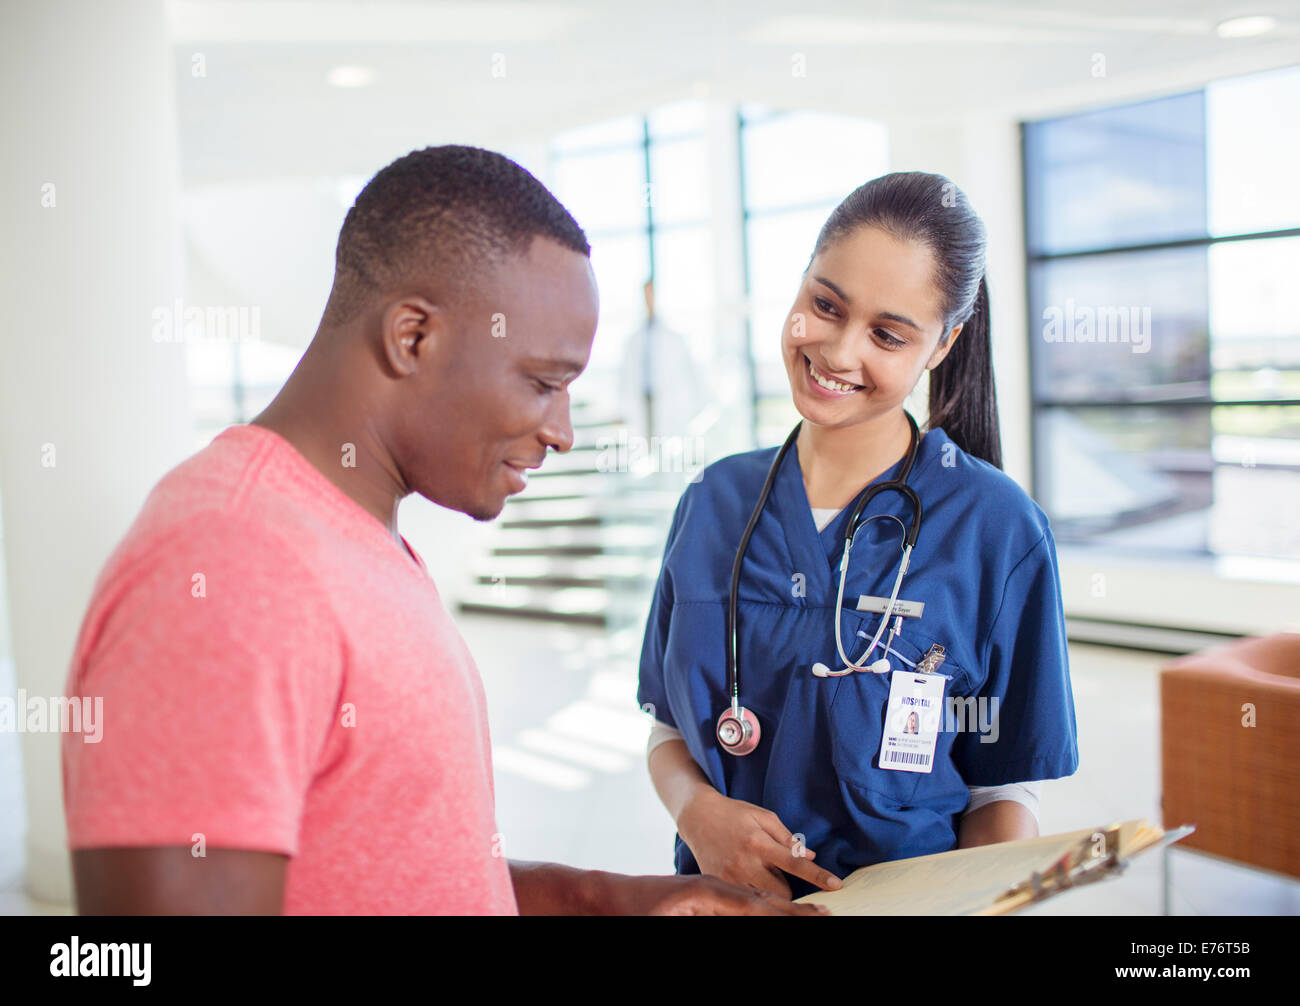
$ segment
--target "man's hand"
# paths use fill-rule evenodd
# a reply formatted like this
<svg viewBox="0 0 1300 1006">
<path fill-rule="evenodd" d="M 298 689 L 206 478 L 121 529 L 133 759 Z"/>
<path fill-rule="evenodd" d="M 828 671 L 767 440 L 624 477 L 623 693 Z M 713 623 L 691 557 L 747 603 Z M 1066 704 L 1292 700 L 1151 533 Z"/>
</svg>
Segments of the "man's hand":
<svg viewBox="0 0 1300 1006">
<path fill-rule="evenodd" d="M 582 870 L 558 864 L 510 861 L 510 868 L 520 914 L 527 915 L 819 915 L 830 914 L 816 905 L 796 905 L 785 898 L 752 887 L 732 884 L 713 876 L 631 876 L 601 871 Z"/>
<path fill-rule="evenodd" d="M 632 876 L 607 875 L 609 914 L 661 915 L 826 915 L 830 912 L 821 905 L 797 904 L 764 890 L 732 884 L 713 876 L 702 875 L 682 876 Z"/>
</svg>

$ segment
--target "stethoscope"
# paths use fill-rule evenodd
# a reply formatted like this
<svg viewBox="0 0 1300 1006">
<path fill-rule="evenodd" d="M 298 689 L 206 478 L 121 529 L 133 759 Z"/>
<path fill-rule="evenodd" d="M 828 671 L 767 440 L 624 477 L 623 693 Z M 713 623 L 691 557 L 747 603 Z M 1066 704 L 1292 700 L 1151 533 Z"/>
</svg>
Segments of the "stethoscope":
<svg viewBox="0 0 1300 1006">
<path fill-rule="evenodd" d="M 868 487 L 858 500 L 846 525 L 844 547 L 839 569 L 839 583 L 835 608 L 837 654 L 846 667 L 833 672 L 823 663 L 815 663 L 810 670 L 817 677 L 837 677 L 855 672 L 887 673 L 891 668 L 885 656 L 868 665 L 862 662 L 874 651 L 892 615 L 901 584 L 920 530 L 922 513 L 919 497 L 906 483 L 917 454 L 920 436 L 916 420 L 904 410 L 911 429 L 911 442 L 901 471 L 896 479 Z M 892 514 L 873 515 L 862 524 L 883 516 L 895 520 L 903 531 L 902 557 L 885 613 L 871 642 L 857 663 L 850 660 L 844 649 L 840 631 L 841 609 L 852 541 L 859 527 L 858 521 L 864 509 L 875 496 L 884 491 L 893 491 L 904 495 L 911 503 L 913 514 L 909 527 Z M 736 756 L 747 755 L 756 749 L 762 733 L 756 715 L 740 704 L 737 658 L 738 588 L 746 549 L 767 502 L 782 462 L 795 441 L 802 425 L 801 421 L 792 430 L 773 461 L 736 553 L 731 574 L 727 620 L 727 673 L 731 704 L 718 718 L 716 729 L 717 740 L 724 750 Z M 902 617 L 896 619 L 885 649 L 888 653 Z"/>
</svg>

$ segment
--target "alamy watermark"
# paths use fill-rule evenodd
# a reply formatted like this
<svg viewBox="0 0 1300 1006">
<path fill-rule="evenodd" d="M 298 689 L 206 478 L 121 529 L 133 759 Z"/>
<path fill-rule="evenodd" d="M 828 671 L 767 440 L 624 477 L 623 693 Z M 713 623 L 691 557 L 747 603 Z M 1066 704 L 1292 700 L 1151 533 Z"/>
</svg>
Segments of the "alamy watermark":
<svg viewBox="0 0 1300 1006">
<path fill-rule="evenodd" d="M 947 733 L 960 732 L 979 733 L 981 743 L 996 743 L 1000 735 L 999 697 L 949 696 L 944 697 L 942 712 L 937 704 L 931 706 L 931 700 L 916 696 L 904 697 L 891 724 L 892 728 L 901 733 L 942 732 Z"/>
<path fill-rule="evenodd" d="M 620 429 L 617 434 L 605 434 L 598 437 L 596 442 L 597 454 L 595 461 L 596 470 L 603 473 L 616 472 L 629 472 L 644 474 L 652 472 L 697 473 L 706 458 L 704 438 L 684 435 L 671 435 L 647 437 L 629 434 L 625 429 Z"/>
<path fill-rule="evenodd" d="M 81 733 L 84 743 L 99 743 L 103 733 L 103 696 L 60 696 L 54 697 L 28 696 L 25 689 L 19 688 L 15 697 L 0 695 L 0 733 Z"/>
<path fill-rule="evenodd" d="M 221 342 L 235 342 L 258 341 L 260 337 L 260 307 L 245 305 L 206 306 L 186 305 L 179 297 L 170 305 L 156 306 L 152 312 L 152 340 L 157 343 L 194 342 L 204 341 Z"/>
<path fill-rule="evenodd" d="M 996 743 L 1000 735 L 999 714 L 999 697 L 947 696 L 944 701 L 944 711 L 943 732 L 974 732 L 980 734 L 980 743 Z"/>
<path fill-rule="evenodd" d="M 1072 298 L 1066 298 L 1064 307 L 1053 305 L 1044 308 L 1042 315 L 1043 324 L 1042 335 L 1047 343 L 1119 343 L 1130 344 L 1134 353 L 1146 353 L 1150 351 L 1151 335 L 1151 310 L 1150 306 L 1089 305 L 1076 305 Z"/>
</svg>

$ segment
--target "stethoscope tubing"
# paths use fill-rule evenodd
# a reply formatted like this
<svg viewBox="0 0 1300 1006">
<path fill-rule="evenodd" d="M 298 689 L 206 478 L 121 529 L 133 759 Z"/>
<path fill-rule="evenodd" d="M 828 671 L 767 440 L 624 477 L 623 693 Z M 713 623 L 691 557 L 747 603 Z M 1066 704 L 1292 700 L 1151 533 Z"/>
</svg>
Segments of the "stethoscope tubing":
<svg viewBox="0 0 1300 1006">
<path fill-rule="evenodd" d="M 922 520 L 922 507 L 918 495 L 906 482 L 918 454 L 919 428 L 911 413 L 903 410 L 911 428 L 911 440 L 902 471 L 895 479 L 867 488 L 856 503 L 846 526 L 844 550 L 840 562 L 840 573 L 835 612 L 837 653 L 847 668 L 864 672 L 869 668 L 853 663 L 845 653 L 839 627 L 841 608 L 852 541 L 860 526 L 858 521 L 864 509 L 875 496 L 882 492 L 892 490 L 905 496 L 913 507 L 913 516 L 904 533 L 903 556 L 884 617 L 862 660 L 873 652 L 891 617 L 903 576 L 909 566 L 911 553 L 917 541 Z M 737 656 L 738 640 L 738 591 L 743 562 L 747 547 L 767 502 L 782 462 L 794 443 L 802 426 L 801 420 L 789 434 L 773 461 L 739 544 L 732 567 L 727 615 L 727 676 L 733 714 L 740 710 Z"/>
</svg>

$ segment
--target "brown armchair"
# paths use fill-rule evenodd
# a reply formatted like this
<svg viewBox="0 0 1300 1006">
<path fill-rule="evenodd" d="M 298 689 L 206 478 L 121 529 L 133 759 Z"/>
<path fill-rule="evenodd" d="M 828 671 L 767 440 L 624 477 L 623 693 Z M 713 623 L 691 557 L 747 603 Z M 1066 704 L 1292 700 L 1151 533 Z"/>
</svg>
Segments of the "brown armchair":
<svg viewBox="0 0 1300 1006">
<path fill-rule="evenodd" d="M 1197 829 L 1177 845 L 1300 879 L 1300 633 L 1283 633 L 1262 637 L 1249 637 L 1171 661 L 1161 670 L 1162 790 L 1163 825 L 1166 829 L 1190 822 Z M 1166 849 L 1164 909 L 1169 912 L 1168 853 Z"/>
</svg>

